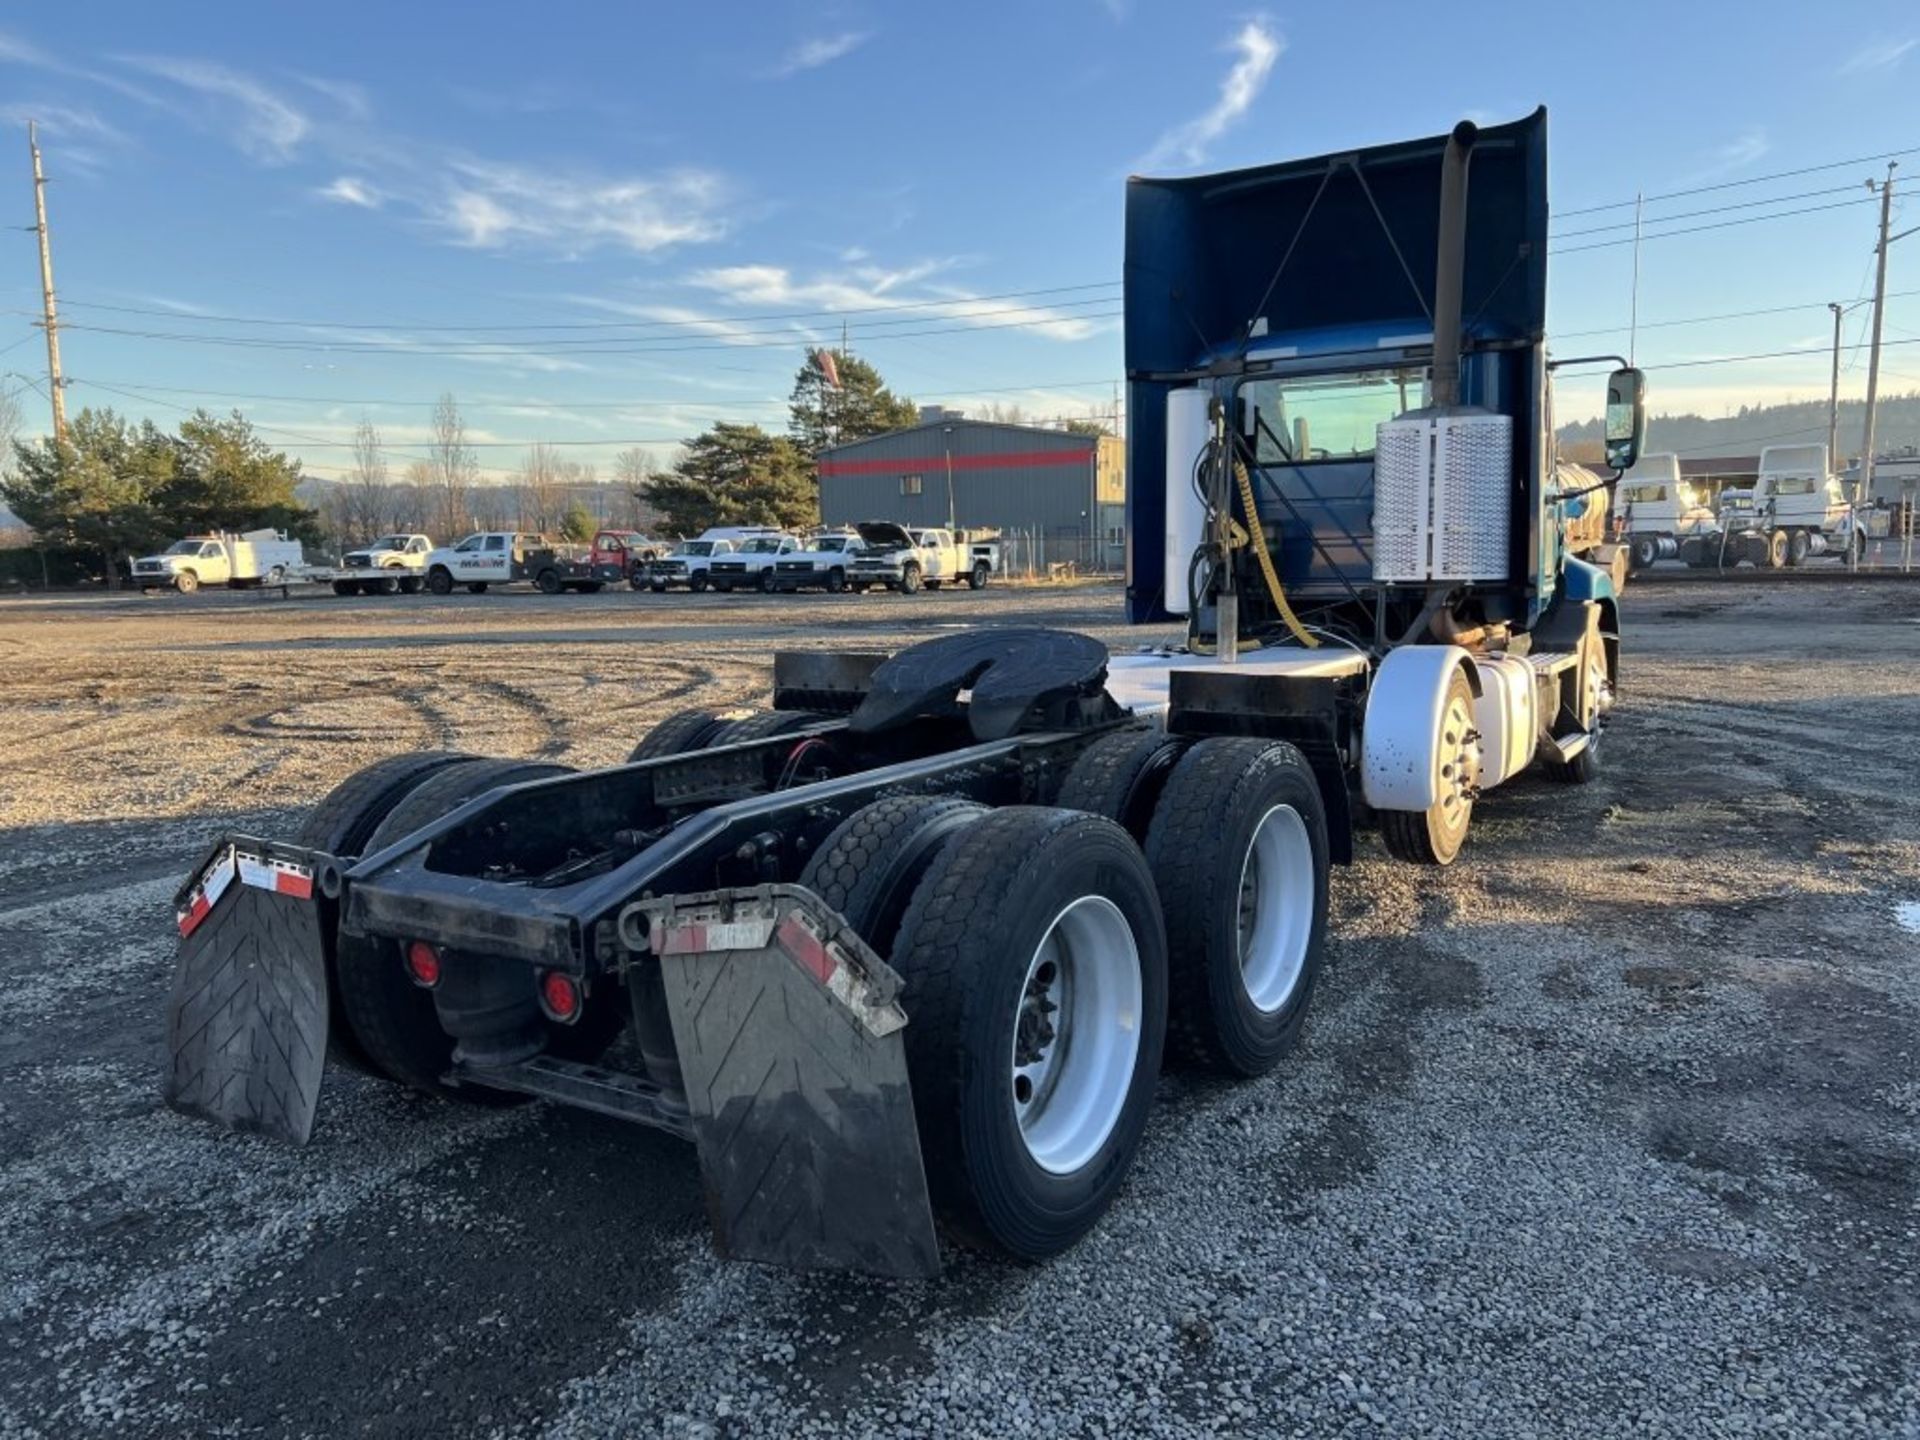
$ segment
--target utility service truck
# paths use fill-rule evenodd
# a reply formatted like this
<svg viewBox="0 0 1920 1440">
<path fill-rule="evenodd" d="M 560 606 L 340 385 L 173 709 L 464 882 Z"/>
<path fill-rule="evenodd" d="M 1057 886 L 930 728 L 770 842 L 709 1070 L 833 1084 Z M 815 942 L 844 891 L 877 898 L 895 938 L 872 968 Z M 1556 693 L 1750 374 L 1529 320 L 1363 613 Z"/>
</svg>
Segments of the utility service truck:
<svg viewBox="0 0 1920 1440">
<path fill-rule="evenodd" d="M 876 585 L 910 595 L 924 589 L 936 590 L 949 583 L 963 583 L 976 590 L 984 587 L 999 566 L 998 542 L 963 543 L 954 532 L 943 529 L 910 530 L 893 522 L 864 522 L 857 527 L 863 549 L 847 571 L 851 587 L 860 593 Z"/>
<path fill-rule="evenodd" d="M 595 594 L 609 584 L 627 583 L 633 590 L 644 587 L 649 567 L 665 548 L 636 531 L 601 529 L 587 546 L 552 546 L 550 554 L 536 566 L 530 566 L 536 588 L 549 595 L 568 591 Z"/>
<path fill-rule="evenodd" d="M 238 534 L 224 532 L 181 539 L 159 554 L 136 559 L 131 566 L 132 580 L 143 592 L 166 587 L 189 595 L 205 585 L 224 585 L 235 589 L 284 584 L 305 570 L 302 544 L 273 529 L 258 529 Z"/>
<path fill-rule="evenodd" d="M 328 583 L 337 595 L 416 593 L 423 587 L 428 557 L 435 547 L 429 537 L 422 534 L 395 534 L 384 536 L 343 555 L 340 567 L 309 569 L 304 577 L 316 583 Z"/>
<path fill-rule="evenodd" d="M 664 718 L 618 767 L 590 771 L 437 752 L 382 760 L 341 784 L 288 839 L 229 834 L 209 850 L 178 897 L 179 954 L 169 1013 L 169 1102 L 229 1124 L 305 1141 L 314 1123 L 326 1054 L 448 1100 L 539 1095 L 690 1139 L 722 1253 L 784 1264 L 926 1276 L 941 1263 L 936 1233 L 1032 1260 L 1071 1246 L 1112 1203 L 1140 1146 L 1164 1051 L 1238 1077 L 1271 1071 L 1298 1038 L 1322 958 L 1330 873 L 1372 829 L 1404 860 L 1453 861 L 1487 792 L 1535 762 L 1562 782 L 1593 779 L 1619 671 L 1620 622 L 1608 572 L 1568 556 L 1563 533 L 1593 500 L 1554 464 L 1545 335 L 1546 131 L 1543 111 L 1516 123 L 1221 175 L 1129 182 L 1124 285 L 1130 414 L 1128 617 L 1157 628 L 1151 648 L 1121 656 L 1086 635 L 1015 627 L 953 633 L 890 655 L 810 650 L 775 657 L 771 710 L 731 719 L 698 709 Z M 1643 417 L 1637 371 L 1608 378 L 1608 454 L 1614 476 L 1635 461 Z M 576 1256 L 596 1241 L 569 1221 L 564 1190 L 553 1216 Z"/>
<path fill-rule="evenodd" d="M 458 584 L 473 594 L 485 593 L 491 586 L 530 580 L 557 563 L 558 551 L 540 535 L 518 532 L 478 532 L 455 544 L 431 550 L 426 563 L 426 587 L 435 595 L 449 595 Z"/>
</svg>

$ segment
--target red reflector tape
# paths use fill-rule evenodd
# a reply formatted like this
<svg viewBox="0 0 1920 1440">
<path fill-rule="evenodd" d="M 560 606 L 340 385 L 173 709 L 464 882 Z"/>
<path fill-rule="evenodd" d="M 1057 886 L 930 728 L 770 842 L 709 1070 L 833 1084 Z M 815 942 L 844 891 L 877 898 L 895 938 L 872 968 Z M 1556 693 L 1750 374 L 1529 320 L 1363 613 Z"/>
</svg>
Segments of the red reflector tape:
<svg viewBox="0 0 1920 1440">
<path fill-rule="evenodd" d="M 229 848 L 201 876 L 185 907 L 177 913 L 177 925 L 182 938 L 189 936 L 204 920 L 235 877 L 236 863 L 234 852 Z"/>
<path fill-rule="evenodd" d="M 775 942 L 783 951 L 822 985 L 828 985 L 838 967 L 837 963 L 819 938 L 792 914 L 780 923 L 775 934 Z"/>
<path fill-rule="evenodd" d="M 314 878 L 310 869 L 282 860 L 264 860 L 258 857 L 241 854 L 236 856 L 239 880 L 244 884 L 301 899 L 311 898 Z"/>
</svg>

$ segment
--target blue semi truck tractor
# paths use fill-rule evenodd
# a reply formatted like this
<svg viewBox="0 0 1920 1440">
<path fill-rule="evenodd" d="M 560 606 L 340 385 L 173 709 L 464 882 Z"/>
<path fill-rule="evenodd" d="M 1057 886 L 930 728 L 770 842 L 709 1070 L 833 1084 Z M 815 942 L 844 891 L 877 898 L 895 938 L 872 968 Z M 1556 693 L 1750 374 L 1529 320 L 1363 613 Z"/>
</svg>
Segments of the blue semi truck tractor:
<svg viewBox="0 0 1920 1440">
<path fill-rule="evenodd" d="M 345 779 L 284 838 L 229 833 L 204 855 L 179 893 L 165 1097 L 179 1109 L 301 1143 L 323 1119 L 323 1071 L 341 1064 L 452 1103 L 537 1098 L 663 1131 L 691 1142 L 721 1253 L 766 1263 L 916 1276 L 939 1268 L 943 1237 L 1033 1261 L 1071 1246 L 1111 1205 L 1141 1145 L 1163 1055 L 1246 1078 L 1279 1066 L 1301 1031 L 1324 951 L 1329 874 L 1371 825 L 1403 859 L 1451 862 L 1482 792 L 1539 762 L 1560 780 L 1590 780 L 1619 672 L 1619 621 L 1609 573 L 1570 554 L 1605 485 L 1553 458 L 1545 342 L 1545 120 L 1540 114 L 1510 125 L 1222 175 L 1130 182 L 1127 207 L 1126 346 L 1132 406 L 1130 619 L 1185 624 L 1185 641 L 1118 656 L 1084 634 L 1006 627 L 951 634 L 890 654 L 809 650 L 775 656 L 770 707 L 743 715 L 693 707 L 661 719 L 618 765 L 592 770 L 442 751 L 390 756 Z M 1641 436 L 1640 377 L 1624 366 L 1608 380 L 1609 461 L 1630 466 Z M 604 1206 L 568 1207 L 563 1191 L 550 1216 L 572 1253 L 592 1254 Z"/>
</svg>

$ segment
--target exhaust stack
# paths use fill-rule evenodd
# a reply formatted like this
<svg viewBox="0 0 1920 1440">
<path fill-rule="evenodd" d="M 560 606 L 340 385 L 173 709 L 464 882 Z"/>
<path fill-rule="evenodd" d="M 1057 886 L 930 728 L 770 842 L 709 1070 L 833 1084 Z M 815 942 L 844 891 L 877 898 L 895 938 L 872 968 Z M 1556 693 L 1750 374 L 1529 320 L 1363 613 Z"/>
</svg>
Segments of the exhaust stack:
<svg viewBox="0 0 1920 1440">
<path fill-rule="evenodd" d="M 1434 340 L 1432 375 L 1433 405 L 1447 410 L 1460 404 L 1461 317 L 1466 249 L 1468 169 L 1478 130 L 1471 121 L 1462 120 L 1451 131 L 1442 162 L 1436 275 L 1433 312 Z"/>
</svg>

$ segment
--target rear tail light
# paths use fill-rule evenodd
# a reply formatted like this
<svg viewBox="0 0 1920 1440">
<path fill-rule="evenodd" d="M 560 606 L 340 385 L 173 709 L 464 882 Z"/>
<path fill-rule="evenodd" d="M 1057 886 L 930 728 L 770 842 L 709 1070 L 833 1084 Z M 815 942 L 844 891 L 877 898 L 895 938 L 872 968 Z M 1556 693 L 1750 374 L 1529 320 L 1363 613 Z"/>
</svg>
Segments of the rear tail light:
<svg viewBox="0 0 1920 1440">
<path fill-rule="evenodd" d="M 408 975 L 414 984 L 426 989 L 433 989 L 440 983 L 442 972 L 442 958 L 438 949 L 425 941 L 414 940 L 406 945 L 403 954 L 404 965 Z"/>
<path fill-rule="evenodd" d="M 571 1024 L 578 1020 L 582 1007 L 582 996 L 578 982 L 570 975 L 561 971 L 547 971 L 540 976 L 539 989 L 541 1009 L 548 1019 L 560 1024 Z"/>
</svg>

